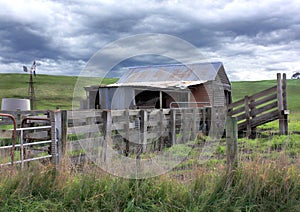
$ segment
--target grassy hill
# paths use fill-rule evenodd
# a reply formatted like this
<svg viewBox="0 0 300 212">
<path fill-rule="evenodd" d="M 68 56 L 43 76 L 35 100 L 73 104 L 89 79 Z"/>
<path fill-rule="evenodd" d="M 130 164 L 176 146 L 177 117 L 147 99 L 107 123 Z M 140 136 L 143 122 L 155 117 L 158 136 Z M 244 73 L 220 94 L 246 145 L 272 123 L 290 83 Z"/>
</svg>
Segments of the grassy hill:
<svg viewBox="0 0 300 212">
<path fill-rule="evenodd" d="M 37 109 L 55 109 L 55 107 L 59 105 L 61 109 L 71 109 L 74 87 L 78 78 L 74 76 L 61 76 L 43 75 L 39 75 L 34 79 L 35 83 L 35 90 L 37 102 Z M 29 74 L 0 74 L 0 99 L 5 98 L 27 98 L 28 94 L 28 86 Z M 266 81 L 252 81 L 232 82 L 232 89 L 233 101 L 243 98 L 246 95 L 250 95 L 260 91 L 276 85 L 276 80 L 268 80 Z M 288 100 L 288 108 L 292 111 L 300 111 L 300 80 L 287 80 Z M 85 78 L 86 83 L 82 83 L 88 85 L 98 84 L 101 82 L 107 84 L 115 82 L 118 79 L 105 79 L 102 82 L 100 78 Z"/>
<path fill-rule="evenodd" d="M 74 87 L 78 77 L 70 76 L 39 75 L 34 79 L 35 83 L 35 90 L 37 102 L 37 109 L 53 109 L 58 105 L 63 109 L 71 109 Z M 29 74 L 0 74 L 0 99 L 5 98 L 27 98 L 28 94 L 28 86 Z M 232 89 L 233 101 L 243 98 L 246 95 L 250 95 L 260 91 L 276 85 L 276 80 L 267 80 L 265 81 L 254 81 L 232 82 Z M 300 80 L 287 80 L 288 100 L 288 108 L 292 111 L 300 111 L 300 96 L 299 92 L 300 88 Z M 90 85 L 99 84 L 101 80 L 100 78 L 87 78 L 84 79 L 84 85 Z M 117 79 L 106 79 L 101 82 L 106 84 L 116 82 Z"/>
<path fill-rule="evenodd" d="M 263 81 L 248 81 L 232 82 L 232 89 L 233 101 L 236 101 L 243 98 L 245 96 L 254 94 L 263 90 L 274 86 L 277 84 L 276 80 L 265 80 Z M 292 111 L 293 112 L 300 112 L 300 80 L 289 80 L 291 79 L 287 80 L 287 91 L 288 109 Z"/>
<path fill-rule="evenodd" d="M 42 75 L 38 75 L 34 80 L 34 86 L 36 97 L 37 102 L 36 103 L 37 109 L 55 109 L 57 105 L 62 109 L 71 109 L 72 105 L 72 101 L 75 84 L 76 84 L 78 77 L 72 76 L 64 76 Z M 28 98 L 28 88 L 29 74 L 0 74 L 0 99 L 5 98 Z M 115 82 L 117 79 L 108 79 L 102 80 L 99 78 L 95 78 L 87 77 L 80 81 L 84 86 L 98 84 L 101 82 L 106 84 Z M 1 107 L 1 101 L 0 104 Z"/>
</svg>

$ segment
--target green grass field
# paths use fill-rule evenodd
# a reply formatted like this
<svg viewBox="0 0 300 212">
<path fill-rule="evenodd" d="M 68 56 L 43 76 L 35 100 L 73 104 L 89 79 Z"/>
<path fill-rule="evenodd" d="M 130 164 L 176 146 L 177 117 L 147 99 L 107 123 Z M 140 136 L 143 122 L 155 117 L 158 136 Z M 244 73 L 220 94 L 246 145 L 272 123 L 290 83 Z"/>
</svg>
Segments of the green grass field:
<svg viewBox="0 0 300 212">
<path fill-rule="evenodd" d="M 276 80 L 267 80 L 265 81 L 250 81 L 232 82 L 232 91 L 233 101 L 236 101 L 243 98 L 243 97 L 247 95 L 249 96 L 256 93 L 266 89 L 277 85 L 277 84 Z M 292 111 L 293 112 L 300 112 L 300 80 L 292 80 L 288 79 L 287 82 L 287 93 L 288 109 Z"/>
<path fill-rule="evenodd" d="M 238 168 L 233 172 L 227 172 L 226 165 L 226 142 L 222 139 L 213 156 L 204 164 L 199 164 L 199 154 L 201 147 L 191 148 L 188 158 L 171 171 L 161 176 L 140 180 L 119 178 L 108 174 L 101 170 L 97 166 L 86 164 L 79 170 L 73 167 L 67 157 L 58 169 L 50 165 L 46 166 L 36 162 L 23 170 L 0 167 L 0 205 L 1 211 L 137 211 L 255 211 L 300 211 L 300 135 L 291 131 L 300 132 L 300 80 L 287 80 L 288 96 L 288 107 L 291 111 L 289 118 L 290 135 L 278 136 L 278 121 L 269 123 L 261 127 L 269 130 L 262 133 L 255 139 L 251 140 L 244 138 L 238 139 Z M 39 109 L 54 109 L 58 104 L 64 109 L 70 109 L 76 77 L 51 76 L 41 75 L 36 78 L 37 105 Z M 13 74 L 0 74 L 0 98 L 7 97 L 25 98 L 27 94 L 28 84 L 26 83 L 29 75 Z M 232 88 L 233 100 L 236 101 L 246 95 L 250 95 L 276 85 L 275 79 L 269 81 L 247 82 L 232 82 Z M 97 84 L 100 79 L 88 79 L 86 85 Z M 113 82 L 117 79 L 106 79 L 105 83 Z M 178 155 L 183 150 L 178 145 Z M 205 141 L 199 140 L 199 145 Z"/>
<path fill-rule="evenodd" d="M 34 80 L 34 86 L 36 97 L 36 109 L 43 110 L 50 110 L 55 109 L 57 105 L 62 109 L 72 109 L 72 103 L 74 88 L 77 81 L 77 77 L 71 76 L 62 76 L 42 75 L 38 75 Z M 0 99 L 5 98 L 28 98 L 28 88 L 29 74 L 0 74 Z M 104 84 L 108 84 L 117 81 L 117 79 L 108 79 L 92 78 L 81 78 L 81 83 L 84 86 L 101 84 L 100 83 Z M 84 89 L 81 91 L 84 92 Z"/>
<path fill-rule="evenodd" d="M 37 103 L 37 109 L 54 109 L 59 106 L 63 109 L 71 109 L 74 88 L 78 77 L 66 76 L 38 75 L 34 80 L 34 82 Z M 5 98 L 28 98 L 28 86 L 29 74 L 0 74 L 0 99 Z M 246 95 L 250 95 L 260 91 L 276 85 L 276 80 L 269 80 L 267 81 L 254 81 L 232 82 L 232 89 L 233 101 L 243 98 Z M 288 107 L 291 111 L 296 112 L 300 111 L 300 80 L 287 80 L 288 102 Z M 102 80 L 99 78 L 85 78 L 83 81 L 81 77 L 81 82 L 84 86 L 93 85 L 101 83 L 106 84 L 112 83 L 117 81 L 117 79 L 106 79 Z"/>
</svg>

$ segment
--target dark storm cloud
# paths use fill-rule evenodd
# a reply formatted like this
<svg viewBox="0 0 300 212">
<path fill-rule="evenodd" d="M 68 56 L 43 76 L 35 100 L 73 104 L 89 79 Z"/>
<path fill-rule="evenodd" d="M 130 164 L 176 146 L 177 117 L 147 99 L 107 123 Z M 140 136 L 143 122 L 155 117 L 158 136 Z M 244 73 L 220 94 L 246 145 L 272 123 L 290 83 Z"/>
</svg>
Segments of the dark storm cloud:
<svg viewBox="0 0 300 212">
<path fill-rule="evenodd" d="M 36 54 L 40 57 L 45 57 L 56 58 L 59 53 L 56 49 L 54 49 L 50 46 L 48 46 L 49 42 L 49 38 L 43 36 L 38 34 L 33 31 L 31 26 L 23 25 L 19 23 L 11 23 L 7 24 L 7 23 L 0 22 L 0 25 L 5 26 L 0 29 L 2 33 L 1 38 L 4 45 L 10 50 L 2 53 L 2 55 L 8 60 L 18 61 L 23 62 L 27 62 L 28 60 L 32 60 L 32 55 Z"/>
<path fill-rule="evenodd" d="M 3 12 L 0 13 L 0 72 L 14 72 L 25 63 L 30 64 L 35 57 L 41 64 L 40 68 L 42 73 L 73 75 L 78 75 L 89 59 L 95 52 L 118 39 L 142 33 L 160 33 L 172 35 L 187 41 L 197 47 L 208 60 L 223 62 L 232 80 L 243 80 L 247 75 L 250 80 L 270 78 L 269 72 L 273 70 L 284 70 L 289 73 L 299 69 L 298 59 L 300 51 L 300 7 L 297 1 L 270 0 L 262 1 L 233 0 L 204 1 L 180 0 L 150 1 L 142 0 L 137 2 L 131 1 L 89 0 L 85 1 L 73 0 L 63 1 L 35 0 L 23 1 L 19 0 L 13 1 L 0 0 L 0 6 Z M 137 65 L 153 63 L 151 57 L 143 56 L 124 62 L 119 65 Z M 165 58 L 154 57 L 155 63 L 169 63 Z M 255 77 L 252 73 L 258 73 Z"/>
</svg>

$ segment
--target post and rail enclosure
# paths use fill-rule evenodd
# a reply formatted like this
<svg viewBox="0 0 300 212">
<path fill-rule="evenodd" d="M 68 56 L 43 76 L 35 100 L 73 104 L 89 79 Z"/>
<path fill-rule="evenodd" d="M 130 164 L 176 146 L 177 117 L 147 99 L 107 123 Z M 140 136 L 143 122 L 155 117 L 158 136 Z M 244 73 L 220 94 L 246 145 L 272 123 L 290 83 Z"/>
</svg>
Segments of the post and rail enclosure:
<svg viewBox="0 0 300 212">
<path fill-rule="evenodd" d="M 255 137 L 256 127 L 261 125 L 279 119 L 279 132 L 282 136 L 288 134 L 288 116 L 289 112 L 287 108 L 287 100 L 286 77 L 284 73 L 282 79 L 280 72 L 277 76 L 277 85 L 250 96 L 246 96 L 242 99 L 232 103 L 228 107 L 228 116 L 236 117 L 238 124 L 238 132 L 246 132 L 246 137 Z"/>
</svg>

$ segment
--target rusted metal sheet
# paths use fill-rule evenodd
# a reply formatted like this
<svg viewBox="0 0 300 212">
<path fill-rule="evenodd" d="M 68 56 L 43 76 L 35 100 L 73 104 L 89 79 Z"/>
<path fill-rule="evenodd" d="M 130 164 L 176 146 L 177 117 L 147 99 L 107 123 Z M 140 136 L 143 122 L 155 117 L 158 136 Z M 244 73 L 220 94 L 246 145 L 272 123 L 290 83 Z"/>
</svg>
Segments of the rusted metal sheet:
<svg viewBox="0 0 300 212">
<path fill-rule="evenodd" d="M 183 81 L 188 82 L 193 82 L 197 81 L 199 82 L 215 80 L 217 75 L 220 68 L 223 67 L 222 63 L 219 62 L 215 63 L 203 63 L 184 65 L 183 64 L 169 65 L 153 66 L 135 67 L 129 68 L 128 72 L 126 73 L 119 79 L 118 84 L 133 83 L 146 82 L 150 84 L 154 82 L 160 84 L 157 82 L 164 82 L 168 83 L 173 82 L 179 82 Z"/>
<path fill-rule="evenodd" d="M 116 85 L 126 87 L 124 86 L 133 87 L 141 87 L 160 88 L 167 88 L 182 89 L 186 89 L 190 86 L 202 84 L 208 81 L 184 81 L 180 80 L 182 81 L 159 81 L 151 82 L 153 81 L 141 82 L 137 82 L 119 83 L 113 84 L 112 86 Z M 109 86 L 111 86 L 110 84 Z"/>
</svg>

